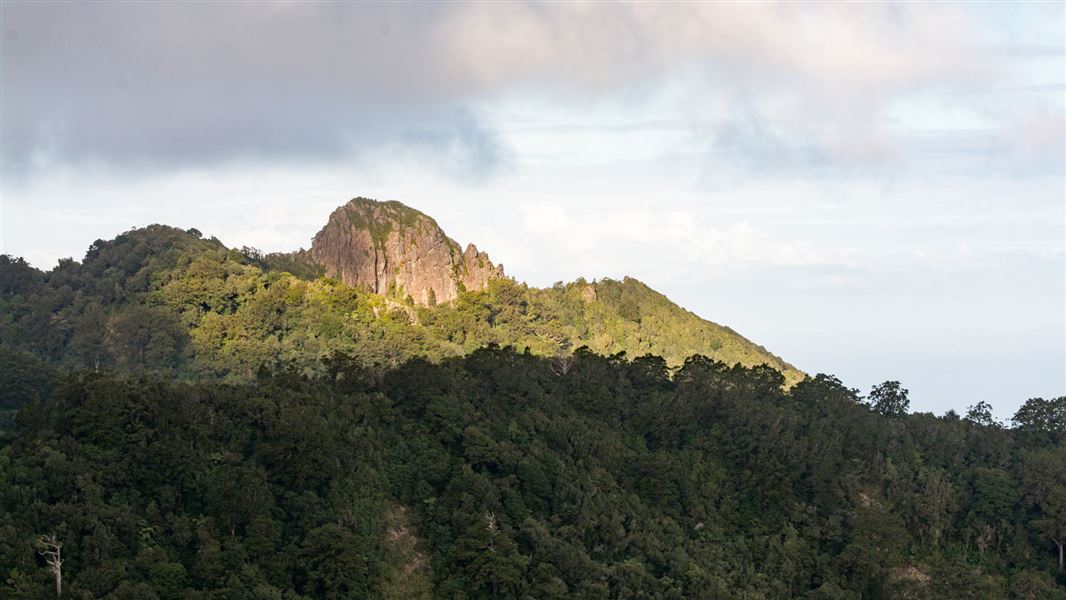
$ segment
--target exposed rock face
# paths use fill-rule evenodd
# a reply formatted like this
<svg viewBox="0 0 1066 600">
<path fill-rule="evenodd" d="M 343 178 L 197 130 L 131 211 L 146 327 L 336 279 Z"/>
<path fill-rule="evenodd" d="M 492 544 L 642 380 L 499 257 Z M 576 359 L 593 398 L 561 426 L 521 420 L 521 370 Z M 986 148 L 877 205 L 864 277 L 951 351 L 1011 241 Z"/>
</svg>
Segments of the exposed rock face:
<svg viewBox="0 0 1066 600">
<path fill-rule="evenodd" d="M 494 266 L 486 253 L 479 252 L 471 243 L 463 252 L 457 243 L 446 235 L 431 217 L 395 201 L 379 202 L 363 198 L 357 198 L 335 210 L 330 216 L 328 223 L 313 239 L 311 254 L 316 263 L 324 267 L 327 275 L 341 280 L 349 285 L 377 293 L 412 297 L 416 303 L 427 306 L 450 301 L 456 298 L 460 290 L 482 290 L 491 279 L 505 277 L 502 265 Z"/>
</svg>

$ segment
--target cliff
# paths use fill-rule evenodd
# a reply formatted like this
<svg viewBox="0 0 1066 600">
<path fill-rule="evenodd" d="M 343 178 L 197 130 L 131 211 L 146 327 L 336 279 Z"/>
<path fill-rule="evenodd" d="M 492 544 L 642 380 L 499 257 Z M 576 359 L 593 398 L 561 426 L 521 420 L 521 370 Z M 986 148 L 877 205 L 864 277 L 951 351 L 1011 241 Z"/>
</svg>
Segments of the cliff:
<svg viewBox="0 0 1066 600">
<path fill-rule="evenodd" d="M 380 202 L 364 198 L 357 198 L 334 210 L 324 228 L 315 235 L 310 252 L 313 260 L 324 268 L 326 275 L 342 280 L 346 284 L 380 294 L 410 296 L 418 305 L 429 306 L 455 299 L 461 290 L 483 290 L 491 279 L 505 277 L 502 265 L 494 266 L 486 253 L 479 252 L 472 243 L 462 250 L 457 242 L 448 237 L 434 220 L 421 212 L 394 201 Z"/>
</svg>

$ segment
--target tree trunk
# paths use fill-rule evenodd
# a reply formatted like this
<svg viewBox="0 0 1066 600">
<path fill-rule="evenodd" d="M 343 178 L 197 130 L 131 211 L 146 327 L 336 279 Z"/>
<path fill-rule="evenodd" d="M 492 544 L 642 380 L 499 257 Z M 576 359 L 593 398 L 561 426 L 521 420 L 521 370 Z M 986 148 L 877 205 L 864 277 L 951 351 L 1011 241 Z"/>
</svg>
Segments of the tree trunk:
<svg viewBox="0 0 1066 600">
<path fill-rule="evenodd" d="M 54 568 L 56 591 L 57 597 L 61 596 L 62 590 L 62 581 L 61 568 L 58 566 Z"/>
<path fill-rule="evenodd" d="M 1064 544 L 1065 542 L 1061 540 L 1057 540 L 1054 542 L 1058 545 L 1059 555 L 1058 567 L 1060 572 L 1063 570 L 1064 564 Z"/>
</svg>

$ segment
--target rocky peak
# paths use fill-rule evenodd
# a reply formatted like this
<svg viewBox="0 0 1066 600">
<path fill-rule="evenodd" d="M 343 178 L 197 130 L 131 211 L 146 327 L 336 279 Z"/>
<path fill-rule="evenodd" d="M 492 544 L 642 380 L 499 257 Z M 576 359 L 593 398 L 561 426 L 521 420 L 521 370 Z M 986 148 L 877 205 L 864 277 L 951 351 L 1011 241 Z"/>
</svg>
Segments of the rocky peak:
<svg viewBox="0 0 1066 600">
<path fill-rule="evenodd" d="M 491 279 L 505 277 L 502 265 L 494 266 L 488 256 L 471 244 L 464 250 L 443 232 L 437 223 L 428 216 L 397 201 L 380 202 L 364 198 L 356 198 L 335 210 L 330 216 L 327 225 L 314 236 L 311 251 L 312 258 L 325 269 L 327 275 L 341 280 L 349 285 L 377 293 L 412 297 L 416 303 L 426 306 L 455 299 L 461 290 L 482 290 Z"/>
</svg>

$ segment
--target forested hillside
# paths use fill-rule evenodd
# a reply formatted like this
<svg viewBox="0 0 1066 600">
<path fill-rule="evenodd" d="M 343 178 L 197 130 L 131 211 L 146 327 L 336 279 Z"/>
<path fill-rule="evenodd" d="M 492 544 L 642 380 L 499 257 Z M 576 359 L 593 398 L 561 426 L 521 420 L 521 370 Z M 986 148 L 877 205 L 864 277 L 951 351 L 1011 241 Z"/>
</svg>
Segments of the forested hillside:
<svg viewBox="0 0 1066 600">
<path fill-rule="evenodd" d="M 965 415 L 908 414 L 907 391 L 895 381 L 876 386 L 866 399 L 831 376 L 809 377 L 731 330 L 701 319 L 634 279 L 573 282 L 536 290 L 507 278 L 475 249 L 462 256 L 491 266 L 474 291 L 438 281 L 424 266 L 408 266 L 405 282 L 423 281 L 457 293 L 453 300 L 415 302 L 400 284 L 378 293 L 332 279 L 310 253 L 273 254 L 231 249 L 198 233 L 156 225 L 94 243 L 81 263 L 67 259 L 49 273 L 0 255 L 0 598 L 26 598 L 95 598 L 503 598 L 926 599 L 987 598 L 1066 599 L 1062 554 L 1066 533 L 1066 398 L 1029 400 L 1007 428 L 992 420 L 988 405 L 976 405 Z"/>
<path fill-rule="evenodd" d="M 339 356 L 324 362 L 310 379 L 300 369 L 260 370 L 254 382 L 181 382 L 157 375 L 131 376 L 83 369 L 66 375 L 23 353 L 1 352 L 0 388 L 9 417 L 0 445 L 0 598 L 53 598 L 56 580 L 41 543 L 59 543 L 64 598 L 725 598 L 847 598 L 1066 599 L 1066 577 L 1058 563 L 1066 520 L 1066 398 L 1028 401 L 1009 430 L 992 422 L 982 405 L 964 417 L 906 413 L 906 392 L 889 382 L 864 401 L 832 377 L 816 376 L 786 390 L 780 373 L 765 367 L 741 368 L 693 356 L 672 378 L 662 358 L 603 357 L 584 350 L 555 360 L 491 346 L 438 364 L 416 359 L 379 373 Z"/>
<path fill-rule="evenodd" d="M 378 369 L 391 368 L 414 356 L 436 360 L 465 354 L 488 343 L 511 346 L 545 356 L 565 355 L 584 345 L 599 353 L 656 354 L 678 367 L 691 354 L 702 354 L 732 364 L 768 364 L 784 373 L 789 384 L 799 381 L 803 373 L 729 329 L 696 317 L 636 280 L 562 283 L 538 290 L 505 278 L 490 280 L 483 290 L 461 292 L 453 302 L 430 306 L 417 305 L 400 288 L 377 294 L 326 277 L 307 252 L 265 255 L 251 249 L 231 250 L 214 239 L 202 239 L 199 233 L 155 225 L 92 244 L 82 262 L 66 260 L 45 274 L 20 260 L 0 255 L 0 346 L 32 353 L 60 367 L 108 367 L 130 371 L 149 369 L 187 379 L 249 380 L 260 367 L 294 366 L 308 375 L 321 370 L 321 360 L 339 351 Z"/>
</svg>

